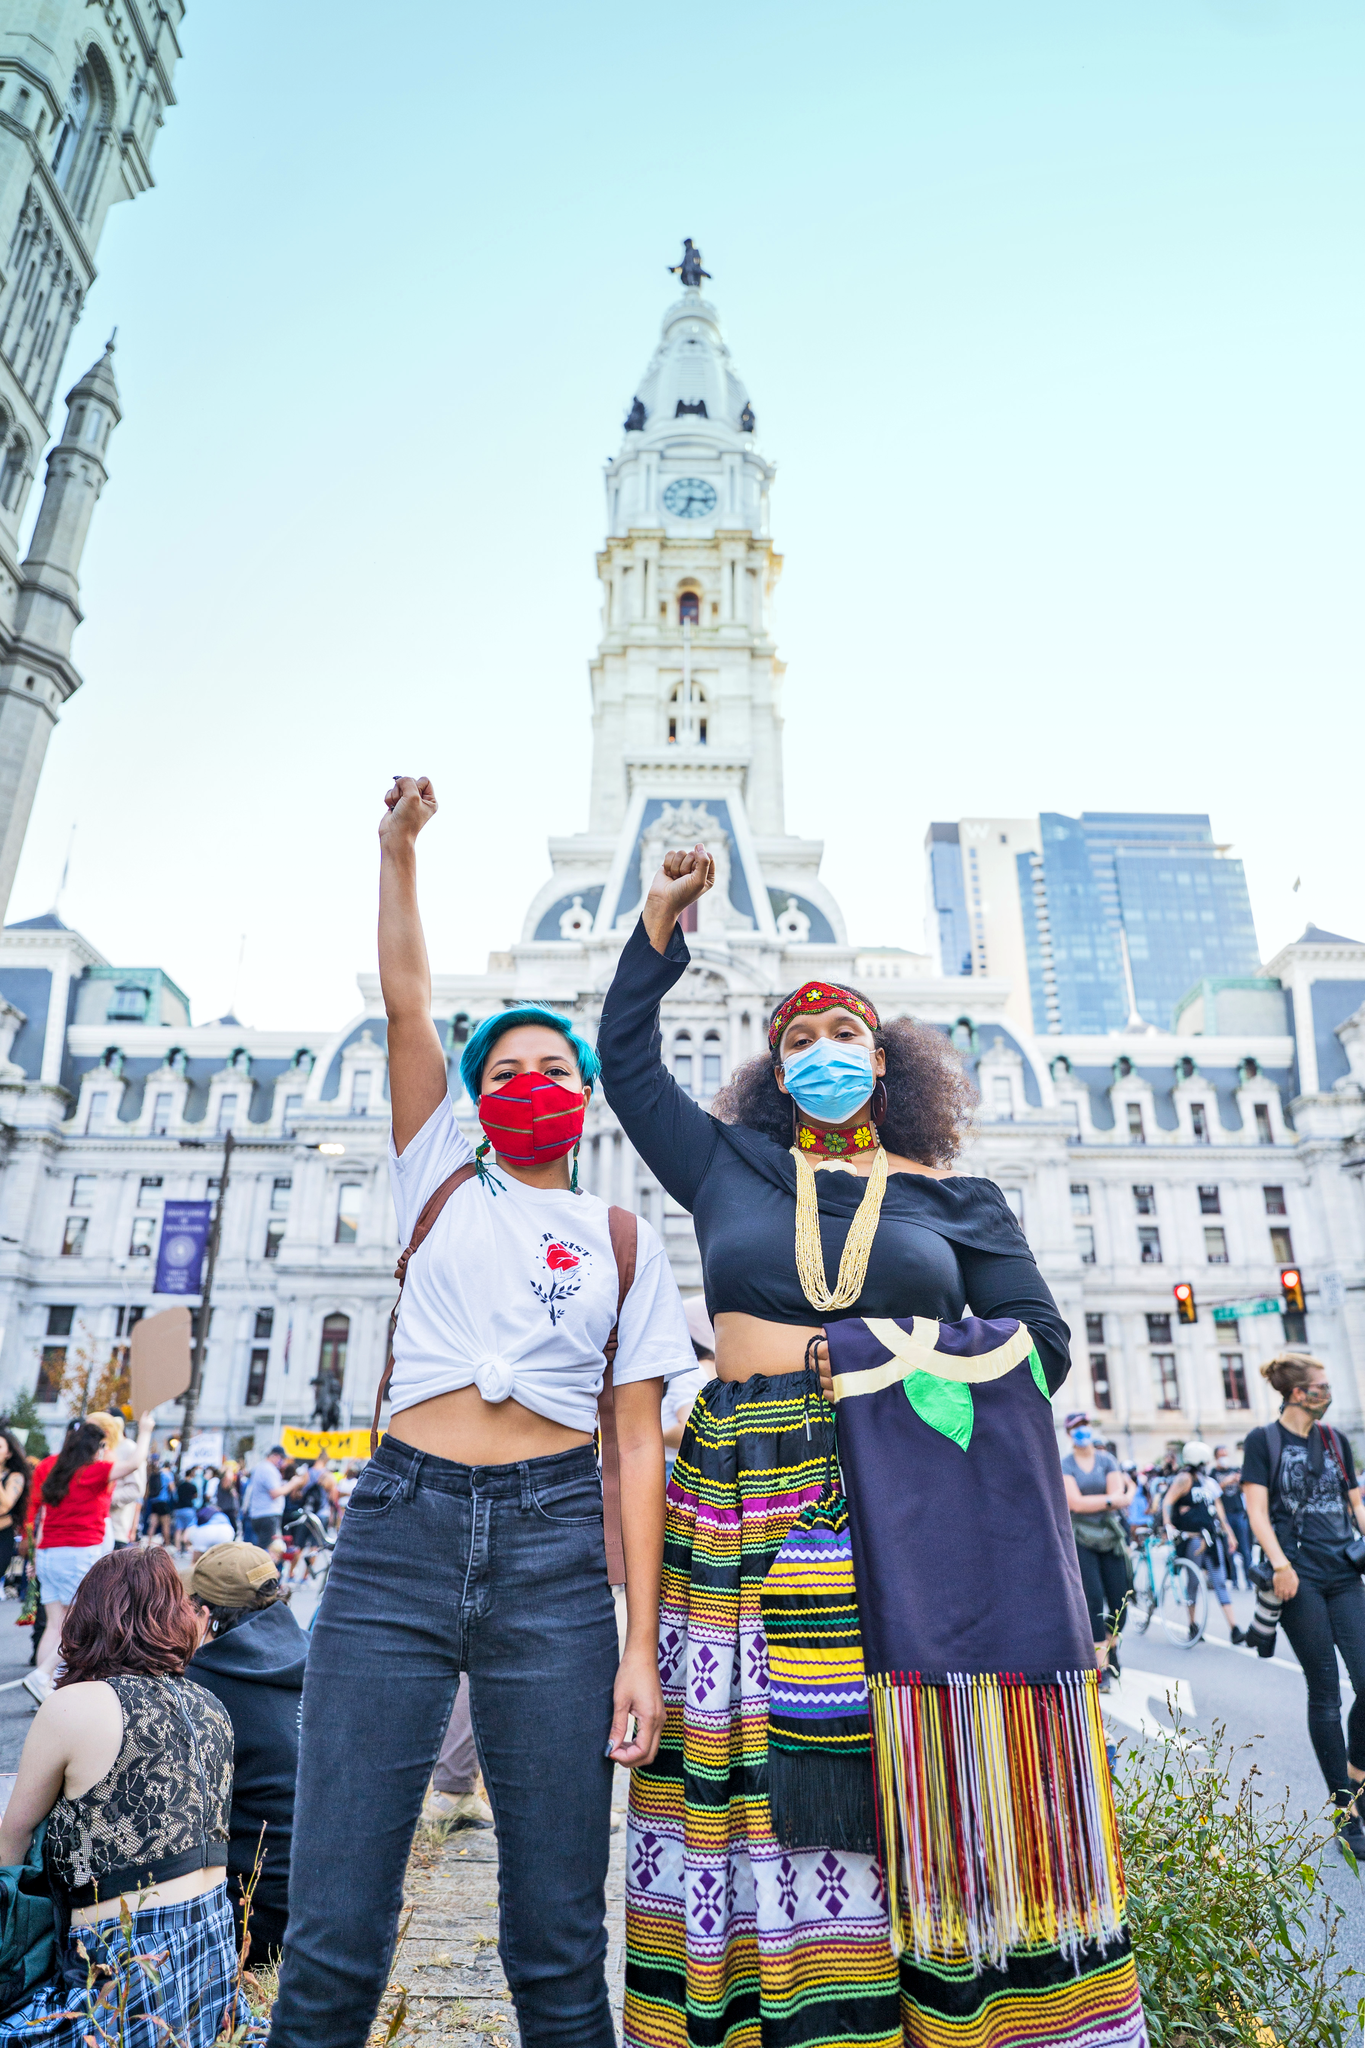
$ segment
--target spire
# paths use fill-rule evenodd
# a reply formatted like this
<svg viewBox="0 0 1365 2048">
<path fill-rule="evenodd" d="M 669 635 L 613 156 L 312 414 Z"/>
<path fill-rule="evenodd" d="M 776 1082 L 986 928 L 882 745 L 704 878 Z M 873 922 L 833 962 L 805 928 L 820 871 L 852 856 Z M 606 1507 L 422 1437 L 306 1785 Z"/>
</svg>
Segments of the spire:
<svg viewBox="0 0 1365 2048">
<path fill-rule="evenodd" d="M 689 428 L 729 450 L 741 446 L 754 433 L 755 417 L 745 385 L 734 368 L 716 307 L 703 295 L 702 282 L 711 276 L 702 268 L 701 253 L 689 238 L 684 244 L 683 260 L 668 268 L 683 284 L 682 296 L 664 314 L 660 341 L 635 393 L 623 427 L 627 435 L 642 434 L 650 443 L 675 430 L 673 422 L 685 420 Z"/>
<path fill-rule="evenodd" d="M 113 360 L 117 329 L 115 328 L 106 344 L 103 354 L 65 396 L 69 414 L 62 440 L 74 439 L 72 430 L 78 411 L 83 415 L 82 401 L 99 403 L 108 407 L 113 415 L 113 425 L 121 420 L 121 401 L 114 373 Z"/>
</svg>

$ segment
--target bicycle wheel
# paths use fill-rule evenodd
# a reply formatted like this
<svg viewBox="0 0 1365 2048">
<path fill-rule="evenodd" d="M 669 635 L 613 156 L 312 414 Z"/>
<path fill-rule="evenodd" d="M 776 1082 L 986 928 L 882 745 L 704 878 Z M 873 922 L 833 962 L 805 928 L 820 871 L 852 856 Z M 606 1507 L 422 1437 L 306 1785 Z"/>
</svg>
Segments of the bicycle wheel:
<svg viewBox="0 0 1365 2048">
<path fill-rule="evenodd" d="M 1152 1582 L 1152 1571 L 1150 1558 L 1145 1553 L 1139 1555 L 1134 1567 L 1134 1583 L 1129 1603 L 1129 1625 L 1140 1634 L 1146 1634 L 1156 1609 L 1157 1604 Z"/>
<path fill-rule="evenodd" d="M 1161 1596 L 1161 1620 L 1168 1634 L 1177 1647 L 1191 1648 L 1203 1637 L 1208 1615 L 1208 1590 L 1206 1578 L 1201 1568 L 1186 1559 L 1172 1559 L 1162 1583 Z"/>
</svg>

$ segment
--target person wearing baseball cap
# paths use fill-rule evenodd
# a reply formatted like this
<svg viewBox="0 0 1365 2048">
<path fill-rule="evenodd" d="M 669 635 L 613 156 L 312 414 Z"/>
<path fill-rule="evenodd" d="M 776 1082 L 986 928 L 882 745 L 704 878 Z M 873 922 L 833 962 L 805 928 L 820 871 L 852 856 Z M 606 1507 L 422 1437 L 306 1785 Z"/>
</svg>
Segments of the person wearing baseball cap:
<svg viewBox="0 0 1365 2048">
<path fill-rule="evenodd" d="M 217 1697 L 233 1722 L 234 1778 L 228 1858 L 228 1890 L 241 1936 L 243 1910 L 242 1895 L 262 1846 L 263 1867 L 252 1900 L 249 1931 L 252 1953 L 258 1960 L 282 1948 L 286 1927 L 300 1704 L 308 1644 L 281 1595 L 278 1570 L 267 1552 L 252 1543 L 223 1542 L 200 1557 L 188 1577 L 187 1590 L 200 1620 L 202 1639 L 188 1673 Z"/>
</svg>

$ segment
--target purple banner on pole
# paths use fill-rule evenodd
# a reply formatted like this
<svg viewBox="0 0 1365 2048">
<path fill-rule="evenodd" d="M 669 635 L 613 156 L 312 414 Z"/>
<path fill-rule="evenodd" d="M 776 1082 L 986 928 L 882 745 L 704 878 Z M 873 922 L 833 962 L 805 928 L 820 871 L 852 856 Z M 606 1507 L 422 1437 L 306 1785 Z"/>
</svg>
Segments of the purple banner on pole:
<svg viewBox="0 0 1365 2048">
<path fill-rule="evenodd" d="M 158 1295 L 199 1295 L 202 1290 L 202 1274 L 213 1204 L 208 1201 L 183 1201 L 167 1200 L 164 1204 L 162 1227 L 153 1292 Z"/>
</svg>

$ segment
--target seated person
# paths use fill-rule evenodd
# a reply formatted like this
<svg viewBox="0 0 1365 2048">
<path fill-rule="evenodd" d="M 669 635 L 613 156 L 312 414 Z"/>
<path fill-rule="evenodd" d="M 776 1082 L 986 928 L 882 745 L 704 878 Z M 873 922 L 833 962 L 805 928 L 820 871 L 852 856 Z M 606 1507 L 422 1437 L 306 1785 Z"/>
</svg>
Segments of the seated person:
<svg viewBox="0 0 1365 2048">
<path fill-rule="evenodd" d="M 0 2019 L 0 2048 L 38 2041 L 45 2048 L 78 2048 L 92 2040 L 173 2040 L 179 2048 L 210 2048 L 223 2024 L 250 2025 L 250 2014 L 236 1987 L 239 1960 L 225 1882 L 233 1771 L 232 1725 L 218 1701 L 183 1674 L 197 1643 L 198 1625 L 167 1551 L 132 1547 L 100 1557 L 85 1574 L 65 1614 L 60 1646 L 66 1669 L 32 1720 L 0 1832 L 0 1864 L 22 1864 L 39 1823 L 48 1820 L 43 1863 L 60 1910 L 71 1922 L 58 1950 L 59 1978 Z M 156 1952 L 158 1969 L 138 1968 L 133 1959 Z"/>
<path fill-rule="evenodd" d="M 235 1770 L 228 1857 L 229 1893 L 241 1936 L 242 1894 L 261 1849 L 263 1862 L 251 1903 L 249 1930 L 251 1953 L 258 1959 L 282 1947 L 285 1936 L 300 1710 L 307 1642 L 280 1594 L 278 1570 L 268 1554 L 254 1545 L 229 1542 L 200 1557 L 188 1582 L 202 1640 L 190 1666 L 193 1678 L 213 1692 L 232 1718 Z"/>
</svg>

